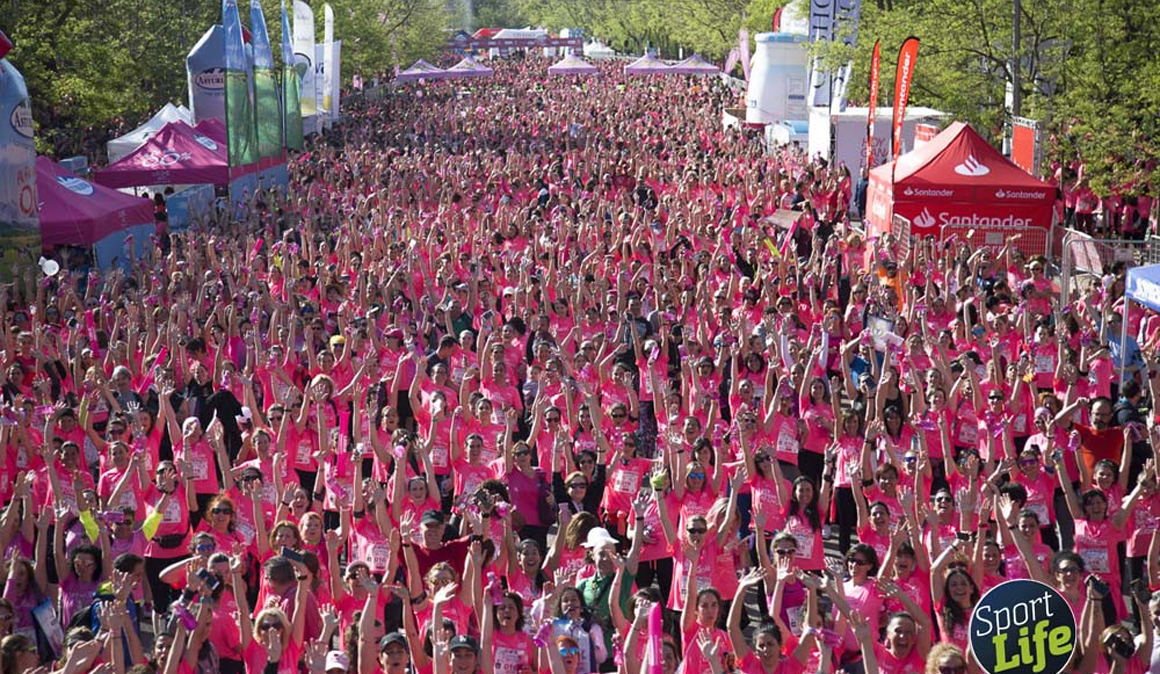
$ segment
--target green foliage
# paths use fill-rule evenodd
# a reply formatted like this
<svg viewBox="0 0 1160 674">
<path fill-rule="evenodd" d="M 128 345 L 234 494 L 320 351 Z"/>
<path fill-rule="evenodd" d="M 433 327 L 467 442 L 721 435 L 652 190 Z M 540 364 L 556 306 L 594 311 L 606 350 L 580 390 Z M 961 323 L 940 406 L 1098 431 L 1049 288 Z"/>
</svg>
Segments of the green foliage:
<svg viewBox="0 0 1160 674">
<path fill-rule="evenodd" d="M 167 102 L 187 102 L 185 56 L 210 25 L 221 22 L 221 0 L 5 0 L 5 14 L 13 21 L 2 26 L 16 44 L 8 58 L 24 74 L 32 101 L 39 151 L 63 156 L 84 151 L 92 154 L 102 131 L 124 120 L 131 126 L 142 121 Z M 449 17 L 442 0 L 329 0 L 335 11 L 335 37 L 343 41 L 343 81 L 358 71 L 365 76 L 392 69 L 394 52 L 404 66 L 418 58 L 433 58 L 445 43 Z M 261 0 L 276 60 L 280 69 L 280 12 L 277 0 Z M 319 42 L 323 36 L 323 1 L 312 0 Z M 243 23 L 249 25 L 249 0 L 238 0 Z"/>
</svg>

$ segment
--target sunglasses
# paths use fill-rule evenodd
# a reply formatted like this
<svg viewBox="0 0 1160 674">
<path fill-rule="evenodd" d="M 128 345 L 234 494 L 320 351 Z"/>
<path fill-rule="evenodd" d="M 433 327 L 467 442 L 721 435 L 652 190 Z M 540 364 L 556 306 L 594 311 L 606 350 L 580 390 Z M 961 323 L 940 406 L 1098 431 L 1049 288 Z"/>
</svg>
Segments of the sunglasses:
<svg viewBox="0 0 1160 674">
<path fill-rule="evenodd" d="M 707 528 L 689 528 L 686 530 L 689 535 L 696 534 L 702 534 L 702 535 L 707 533 Z"/>
<path fill-rule="evenodd" d="M 1003 399 L 1002 396 L 998 395 L 990 395 L 989 397 L 988 395 L 988 400 L 995 401 L 1000 401 Z"/>
<path fill-rule="evenodd" d="M 561 656 L 578 655 L 579 653 L 579 647 L 563 647 L 559 649 L 559 653 Z"/>
<path fill-rule="evenodd" d="M 1073 566 L 1062 566 L 1057 569 L 1057 573 L 1064 574 L 1077 574 L 1081 572 L 1079 567 Z"/>
<path fill-rule="evenodd" d="M 705 479 L 706 475 L 704 472 L 695 472 L 688 475 L 689 479 Z"/>
<path fill-rule="evenodd" d="M 280 416 L 270 416 L 269 421 L 273 424 L 281 423 L 284 417 Z"/>
<path fill-rule="evenodd" d="M 218 514 L 233 515 L 234 511 L 228 508 L 215 507 L 210 511 L 214 514 Z"/>
<path fill-rule="evenodd" d="M 754 458 L 755 463 L 759 465 L 766 463 L 770 461 L 770 457 L 763 455 L 759 455 Z"/>
<path fill-rule="evenodd" d="M 521 450 L 513 453 L 513 456 L 518 457 L 526 456 L 530 455 L 531 452 L 528 450 Z"/>
<path fill-rule="evenodd" d="M 1035 459 L 1023 459 L 1019 461 L 1019 465 L 1024 466 L 1034 466 L 1039 462 Z"/>
<path fill-rule="evenodd" d="M 855 558 L 851 558 L 847 560 L 847 564 L 852 564 L 858 566 L 869 566 L 870 562 L 864 559 Z"/>
<path fill-rule="evenodd" d="M 581 489 L 586 489 L 589 485 L 586 483 L 577 482 L 568 484 L 568 488 Z"/>
<path fill-rule="evenodd" d="M 550 423 L 558 423 L 561 421 L 560 417 L 548 417 L 547 416 L 546 421 Z"/>
<path fill-rule="evenodd" d="M 792 556 L 796 554 L 796 549 L 775 549 L 774 551 L 777 556 L 781 557 L 785 557 Z"/>
<path fill-rule="evenodd" d="M 916 463 L 919 457 L 915 456 L 905 456 L 903 460 L 907 463 Z"/>
<path fill-rule="evenodd" d="M 196 546 L 195 550 L 199 553 L 208 552 L 212 552 L 216 549 L 216 545 L 212 543 L 204 543 Z"/>
<path fill-rule="evenodd" d="M 938 666 L 937 671 L 938 669 L 939 674 L 963 674 L 967 671 L 965 666 Z"/>
<path fill-rule="evenodd" d="M 621 418 L 625 418 L 627 415 L 623 413 L 614 413 L 610 415 L 613 418 L 617 418 L 617 419 Z"/>
<path fill-rule="evenodd" d="M 275 630 L 281 631 L 284 628 L 280 622 L 264 622 L 259 625 L 259 632 L 265 632 Z"/>
</svg>

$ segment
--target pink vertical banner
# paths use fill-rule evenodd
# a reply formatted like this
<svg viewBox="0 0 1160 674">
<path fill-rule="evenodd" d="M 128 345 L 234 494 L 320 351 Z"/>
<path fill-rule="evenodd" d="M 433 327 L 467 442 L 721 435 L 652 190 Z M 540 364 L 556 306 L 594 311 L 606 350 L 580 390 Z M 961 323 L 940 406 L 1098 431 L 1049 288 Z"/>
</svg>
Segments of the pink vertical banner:
<svg viewBox="0 0 1160 674">
<path fill-rule="evenodd" d="M 648 620 L 648 636 L 646 656 L 646 674 L 662 674 L 663 658 L 662 636 L 663 632 L 662 611 L 659 603 L 654 603 L 649 611 Z"/>
<path fill-rule="evenodd" d="M 136 390 L 139 395 L 144 396 L 154 382 L 159 365 L 168 358 L 168 349 L 162 346 L 154 362 L 139 384 Z"/>
<path fill-rule="evenodd" d="M 744 28 L 739 30 L 739 50 L 740 58 L 744 74 L 745 80 L 748 81 L 750 76 L 750 55 L 748 30 Z"/>
<path fill-rule="evenodd" d="M 740 59 L 740 53 L 738 48 L 734 47 L 730 51 L 727 56 L 723 70 L 724 73 L 729 74 Z"/>
</svg>

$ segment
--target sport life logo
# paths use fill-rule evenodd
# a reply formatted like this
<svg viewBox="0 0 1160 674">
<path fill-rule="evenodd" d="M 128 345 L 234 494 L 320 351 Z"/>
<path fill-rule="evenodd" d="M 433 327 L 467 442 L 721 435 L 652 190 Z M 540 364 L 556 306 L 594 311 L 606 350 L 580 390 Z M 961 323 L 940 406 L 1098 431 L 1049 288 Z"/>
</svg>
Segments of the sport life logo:
<svg viewBox="0 0 1160 674">
<path fill-rule="evenodd" d="M 86 196 L 93 194 L 94 190 L 92 184 L 78 177 L 68 176 L 58 176 L 56 179 L 59 184 L 69 190 L 79 195 Z"/>
<path fill-rule="evenodd" d="M 961 163 L 954 167 L 954 171 L 958 174 L 970 177 L 980 177 L 989 174 L 990 168 L 978 161 L 973 155 L 970 155 Z"/>
<path fill-rule="evenodd" d="M 1059 674 L 1070 661 L 1077 642 L 1076 622 L 1069 605 L 1063 596 L 1053 588 L 1040 582 L 1022 579 L 1004 582 L 993 588 L 981 598 L 972 614 L 969 626 L 970 647 L 983 671 L 989 674 Z"/>
</svg>

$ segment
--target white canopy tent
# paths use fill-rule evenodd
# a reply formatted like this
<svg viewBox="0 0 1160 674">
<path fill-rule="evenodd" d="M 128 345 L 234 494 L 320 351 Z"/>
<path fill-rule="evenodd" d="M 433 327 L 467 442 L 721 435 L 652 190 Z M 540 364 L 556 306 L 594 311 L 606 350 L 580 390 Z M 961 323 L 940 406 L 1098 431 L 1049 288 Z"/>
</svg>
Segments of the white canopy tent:
<svg viewBox="0 0 1160 674">
<path fill-rule="evenodd" d="M 113 163 L 134 151 L 142 145 L 160 129 L 168 123 L 180 121 L 193 126 L 192 113 L 183 106 L 174 106 L 171 102 L 167 104 L 145 123 L 126 134 L 107 143 L 107 149 L 109 157 L 109 164 Z"/>
</svg>

